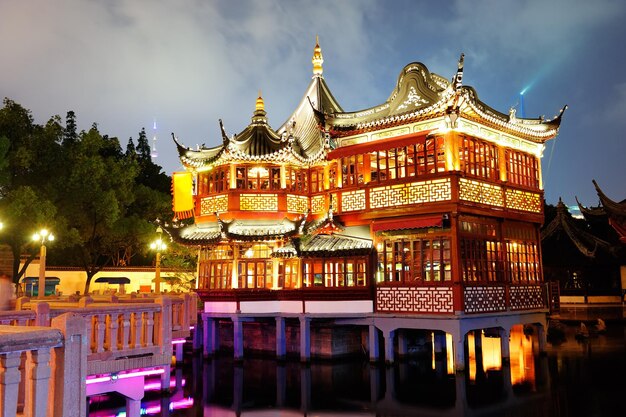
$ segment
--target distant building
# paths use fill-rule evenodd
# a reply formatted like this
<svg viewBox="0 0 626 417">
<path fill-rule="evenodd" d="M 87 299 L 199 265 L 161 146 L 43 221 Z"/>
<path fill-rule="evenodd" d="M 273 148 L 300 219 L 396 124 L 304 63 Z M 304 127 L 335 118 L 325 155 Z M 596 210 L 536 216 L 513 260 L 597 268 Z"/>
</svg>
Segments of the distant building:
<svg viewBox="0 0 626 417">
<path fill-rule="evenodd" d="M 488 322 L 468 324 L 482 314 L 511 316 L 511 323 L 545 323 L 546 300 L 543 282 L 539 230 L 543 220 L 543 190 L 540 159 L 546 142 L 557 135 L 564 109 L 552 120 L 517 118 L 514 109 L 505 115 L 480 101 L 474 88 L 463 85 L 463 55 L 451 80 L 430 72 L 423 63 L 413 62 L 404 67 L 389 98 L 378 106 L 356 111 L 344 111 L 324 81 L 321 49 L 317 43 L 313 56 L 313 78 L 287 122 L 275 129 L 268 124 L 263 97 L 259 94 L 250 124 L 236 135 L 229 134 L 221 123 L 222 144 L 213 148 L 190 149 L 175 139 L 185 172 L 173 173 L 175 224 L 166 228 L 175 240 L 199 248 L 198 293 L 205 302 L 205 312 L 214 314 L 243 313 L 353 314 L 374 317 L 374 326 L 385 333 L 385 341 L 393 335 L 395 327 L 384 320 L 398 314 L 414 318 L 435 316 L 431 326 L 451 333 L 456 344 L 471 326 L 491 327 Z M 445 326 L 457 326 L 454 332 Z"/>
</svg>

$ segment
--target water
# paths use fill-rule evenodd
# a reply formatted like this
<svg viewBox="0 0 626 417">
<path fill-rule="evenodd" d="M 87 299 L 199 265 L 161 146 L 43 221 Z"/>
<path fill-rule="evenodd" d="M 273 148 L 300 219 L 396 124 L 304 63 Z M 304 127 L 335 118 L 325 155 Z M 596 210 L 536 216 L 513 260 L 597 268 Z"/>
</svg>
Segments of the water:
<svg viewBox="0 0 626 417">
<path fill-rule="evenodd" d="M 391 367 L 370 365 L 367 361 L 347 360 L 328 362 L 313 361 L 309 366 L 289 361 L 281 363 L 269 358 L 248 359 L 236 367 L 226 354 L 207 362 L 198 354 L 187 353 L 183 366 L 179 366 L 172 377 L 172 395 L 163 397 L 157 392 L 147 392 L 141 405 L 146 414 L 159 416 L 250 417 L 343 416 L 347 417 L 386 416 L 400 417 L 411 416 L 483 416 L 487 417 L 510 416 L 555 417 L 626 416 L 626 325 L 609 323 L 606 334 L 592 334 L 587 340 L 576 340 L 574 326 L 565 327 L 565 341 L 558 344 L 548 343 L 546 354 L 537 354 L 537 345 L 533 335 L 511 335 L 511 361 L 503 364 L 490 350 L 499 344 L 499 338 L 492 344 L 488 337 L 483 339 L 481 356 L 471 357 L 463 374 L 451 374 L 445 357 L 422 357 L 400 361 Z M 123 402 L 113 396 L 91 399 L 90 416 L 123 416 Z"/>
</svg>

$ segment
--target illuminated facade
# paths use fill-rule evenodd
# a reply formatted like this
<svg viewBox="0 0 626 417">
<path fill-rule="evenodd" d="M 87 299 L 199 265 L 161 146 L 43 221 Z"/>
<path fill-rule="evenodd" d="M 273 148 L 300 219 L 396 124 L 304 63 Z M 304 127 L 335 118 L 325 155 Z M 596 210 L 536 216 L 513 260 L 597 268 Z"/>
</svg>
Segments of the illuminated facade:
<svg viewBox="0 0 626 417">
<path fill-rule="evenodd" d="M 274 131 L 267 122 L 263 99 L 258 97 L 250 125 L 238 134 L 228 135 L 220 121 L 223 144 L 214 148 L 189 149 L 176 142 L 185 171 L 174 175 L 174 210 L 178 220 L 193 217 L 193 224 L 168 228 L 174 239 L 199 248 L 198 293 L 208 303 L 238 300 L 232 311 L 240 311 L 244 299 L 274 301 L 280 311 L 288 300 L 339 300 L 344 308 L 356 300 L 354 312 L 455 315 L 545 309 L 539 228 L 543 220 L 543 195 L 540 160 L 545 142 L 557 135 L 564 109 L 553 120 L 517 118 L 514 110 L 504 115 L 480 101 L 474 88 L 463 85 L 463 55 L 451 80 L 430 72 L 423 64 L 414 62 L 403 68 L 389 100 L 375 107 L 346 113 L 331 93 L 323 77 L 321 49 L 317 43 L 313 57 L 313 77 L 300 103 L 286 122 Z"/>
</svg>

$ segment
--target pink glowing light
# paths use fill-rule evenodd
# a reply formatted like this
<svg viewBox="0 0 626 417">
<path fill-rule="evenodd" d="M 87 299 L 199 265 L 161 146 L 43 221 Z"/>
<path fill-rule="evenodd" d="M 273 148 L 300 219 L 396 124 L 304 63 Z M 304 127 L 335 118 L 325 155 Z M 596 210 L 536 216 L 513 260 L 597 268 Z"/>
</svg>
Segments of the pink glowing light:
<svg viewBox="0 0 626 417">
<path fill-rule="evenodd" d="M 172 344 L 184 344 L 186 340 L 184 339 L 174 339 L 176 340 L 172 340 Z"/>
<path fill-rule="evenodd" d="M 163 368 L 159 368 L 157 369 L 142 370 L 125 373 L 115 374 L 111 374 L 104 376 L 91 378 L 87 378 L 86 384 L 91 384 L 103 382 L 106 382 L 117 379 L 125 379 L 140 376 L 146 376 L 159 375 L 165 372 Z"/>
</svg>

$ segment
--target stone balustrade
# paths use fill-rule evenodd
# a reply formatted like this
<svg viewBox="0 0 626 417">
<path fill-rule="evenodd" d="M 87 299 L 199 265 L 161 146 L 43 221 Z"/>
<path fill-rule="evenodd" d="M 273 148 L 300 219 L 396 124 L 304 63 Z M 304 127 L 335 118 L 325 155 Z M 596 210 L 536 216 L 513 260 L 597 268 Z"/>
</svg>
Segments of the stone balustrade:
<svg viewBox="0 0 626 417">
<path fill-rule="evenodd" d="M 49 327 L 16 325 L 29 322 L 21 319 L 27 316 L 13 312 L 0 312 L 0 321 L 17 320 L 14 325 L 0 325 L 0 417 L 15 417 L 18 413 L 26 416 L 45 417 L 86 416 L 85 376 L 87 357 L 83 342 L 84 336 L 84 318 L 71 313 L 62 315 L 52 320 Z"/>
<path fill-rule="evenodd" d="M 191 326 L 196 325 L 198 300 L 196 295 L 183 294 L 140 298 L 125 297 L 93 300 L 90 296 L 78 300 L 54 298 L 41 300 L 19 299 L 16 304 L 17 311 L 0 311 L 0 417 L 13 416 L 23 403 L 36 408 L 23 414 L 34 416 L 83 416 L 86 409 L 86 376 L 111 375 L 136 370 L 156 369 L 163 370 L 161 377 L 163 389 L 168 389 L 173 350 L 173 339 L 189 337 Z M 43 411 L 41 404 L 45 404 L 50 395 L 60 401 L 73 394 L 75 398 L 72 405 L 80 404 L 80 411 L 72 412 L 51 410 Z M 73 321 L 71 340 L 53 328 L 66 320 L 70 316 Z M 79 377 L 65 378 L 58 382 L 45 376 L 67 371 L 78 372 Z M 20 378 L 20 364 L 25 356 L 30 361 L 26 368 L 34 377 Z M 75 347 L 71 361 L 62 355 L 76 340 L 80 340 L 80 353 Z M 65 380 L 74 380 L 74 389 L 63 389 Z M 100 389 L 90 384 L 89 392 L 106 392 L 106 387 Z M 138 410 L 139 399 L 133 397 L 131 410 Z M 20 401 L 18 392 L 32 392 Z M 177 356 L 182 353 L 182 344 L 177 344 Z M 45 381 L 40 383 L 30 382 L 28 378 Z M 125 395 L 121 387 L 112 389 Z"/>
</svg>

